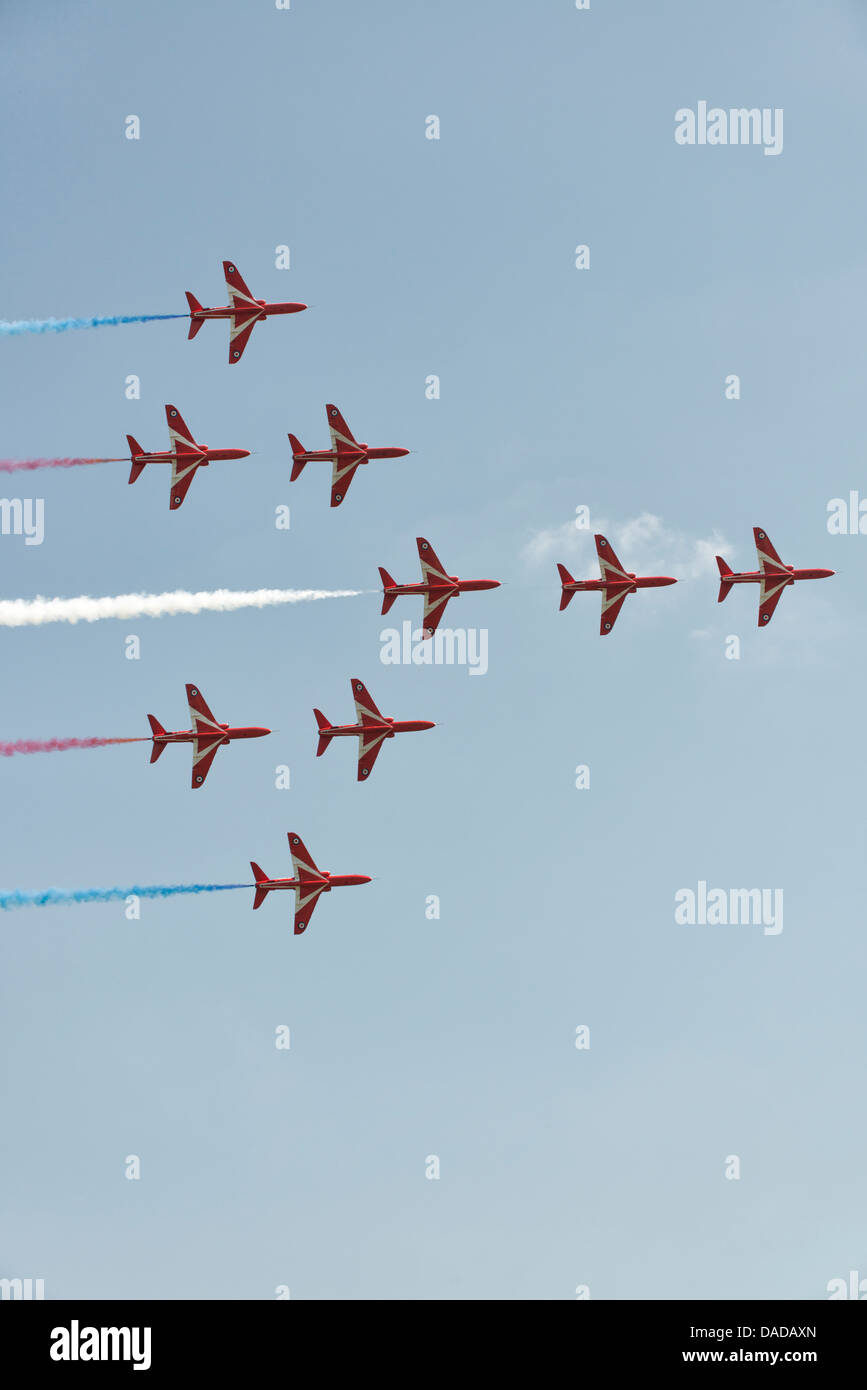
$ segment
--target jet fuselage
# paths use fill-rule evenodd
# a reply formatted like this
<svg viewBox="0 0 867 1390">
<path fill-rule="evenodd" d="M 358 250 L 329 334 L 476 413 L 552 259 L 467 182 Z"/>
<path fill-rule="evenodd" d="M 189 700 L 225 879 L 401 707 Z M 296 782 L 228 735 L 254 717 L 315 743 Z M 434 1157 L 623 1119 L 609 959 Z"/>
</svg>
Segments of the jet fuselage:
<svg viewBox="0 0 867 1390">
<path fill-rule="evenodd" d="M 357 449 L 347 448 L 339 453 L 335 450 L 304 451 L 292 454 L 295 462 L 307 462 L 314 461 L 333 462 L 338 459 L 344 465 L 354 462 L 360 465 L 376 460 L 396 458 L 406 456 L 410 453 L 409 449 L 401 447 L 374 447 L 359 443 Z"/>
<path fill-rule="evenodd" d="M 294 313 L 306 310 L 307 305 L 299 302 L 284 302 L 272 303 L 256 300 L 255 303 L 258 307 L 258 313 L 246 306 L 240 311 L 232 306 L 225 306 L 209 308 L 202 307 L 190 313 L 190 319 L 197 320 L 233 318 L 239 316 L 247 320 L 252 319 L 259 320 L 270 316 Z"/>
<path fill-rule="evenodd" d="M 203 445 L 200 450 L 159 451 L 150 453 L 144 452 L 131 455 L 131 461 L 138 464 L 153 463 L 181 464 L 186 461 L 206 467 L 210 461 L 238 460 L 250 456 L 250 451 L 242 449 L 211 449 Z"/>
<path fill-rule="evenodd" d="M 415 595 L 434 594 L 458 596 L 462 593 L 491 589 L 500 586 L 500 581 L 486 580 L 460 580 L 453 576 L 450 583 L 420 581 L 413 583 L 385 586 L 383 592 L 387 594 L 400 595 Z"/>
<path fill-rule="evenodd" d="M 596 591 L 615 591 L 619 590 L 629 593 L 644 588 L 659 587 L 676 583 L 676 579 L 666 576 L 652 576 L 638 577 L 631 574 L 629 580 L 596 579 L 581 581 L 563 582 L 562 587 L 565 592 Z"/>
<path fill-rule="evenodd" d="M 318 875 L 306 877 L 301 880 L 292 878 L 284 879 L 269 879 L 256 884 L 257 888 L 267 891 L 280 890 L 294 890 L 299 887 L 308 889 L 315 885 L 320 886 L 322 892 L 326 892 L 336 887 L 361 885 L 373 881 L 369 876 L 353 874 L 332 874 L 327 871 L 320 870 Z"/>
<path fill-rule="evenodd" d="M 153 743 L 174 743 L 195 742 L 206 743 L 213 740 L 223 743 L 229 743 L 234 740 L 261 737 L 271 733 L 271 729 L 255 726 L 230 727 L 226 724 L 221 724 L 222 738 L 216 733 L 198 733 L 194 730 L 180 731 L 167 731 L 162 734 L 154 735 L 152 739 Z"/>
<path fill-rule="evenodd" d="M 789 575 L 788 579 L 775 570 L 763 575 L 762 571 L 735 573 L 725 575 L 725 584 L 748 583 L 760 583 L 764 580 L 773 582 L 792 583 L 802 580 L 820 579 L 834 576 L 834 571 L 822 568 L 806 569 L 799 569 L 785 565 Z"/>
<path fill-rule="evenodd" d="M 331 737 L 337 736 L 358 737 L 376 732 L 385 731 L 385 737 L 392 737 L 397 733 L 421 731 L 427 730 L 435 727 L 435 723 L 431 721 L 419 720 L 395 720 L 385 716 L 381 722 L 370 722 L 363 724 L 332 726 L 327 730 Z"/>
</svg>

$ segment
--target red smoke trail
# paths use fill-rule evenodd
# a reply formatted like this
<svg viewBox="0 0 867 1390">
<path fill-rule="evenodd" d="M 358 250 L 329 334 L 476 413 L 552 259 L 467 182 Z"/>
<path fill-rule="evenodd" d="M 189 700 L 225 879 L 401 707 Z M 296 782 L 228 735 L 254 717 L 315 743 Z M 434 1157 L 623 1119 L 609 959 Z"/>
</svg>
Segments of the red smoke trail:
<svg viewBox="0 0 867 1390">
<path fill-rule="evenodd" d="M 129 458 L 94 458 L 73 457 L 69 458 L 40 458 L 20 461 L 14 460 L 0 460 L 0 472 L 11 473 L 19 471 L 28 471 L 45 468 L 68 468 L 77 466 L 119 461 L 128 462 Z"/>
<path fill-rule="evenodd" d="M 18 753 L 26 754 L 74 749 L 83 749 L 151 740 L 144 738 L 103 738 L 95 737 L 80 739 L 75 738 L 55 739 L 42 741 L 32 740 L 19 740 L 11 742 L 0 742 L 0 756 L 8 757 Z"/>
</svg>

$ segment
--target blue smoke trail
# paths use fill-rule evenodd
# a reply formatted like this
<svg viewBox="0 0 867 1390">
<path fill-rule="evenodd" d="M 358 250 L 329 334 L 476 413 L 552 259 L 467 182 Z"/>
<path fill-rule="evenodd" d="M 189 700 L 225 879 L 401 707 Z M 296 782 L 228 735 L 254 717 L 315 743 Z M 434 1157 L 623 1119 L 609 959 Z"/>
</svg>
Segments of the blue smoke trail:
<svg viewBox="0 0 867 1390">
<path fill-rule="evenodd" d="M 185 885 L 160 885 L 102 888 L 74 890 L 47 889 L 39 891 L 17 891 L 0 892 L 0 909 L 8 910 L 17 908 L 95 902 L 105 902 L 125 898 L 131 895 L 148 898 L 165 898 L 180 894 L 196 894 L 221 891 L 256 886 L 251 884 L 189 884 Z"/>
<path fill-rule="evenodd" d="M 74 329 L 94 328 L 100 326 L 114 326 L 122 324 L 174 319 L 190 317 L 188 314 L 153 314 L 151 315 L 118 315 L 83 318 L 7 321 L 0 321 L 0 335 L 8 336 L 35 333 L 59 333 Z"/>
</svg>

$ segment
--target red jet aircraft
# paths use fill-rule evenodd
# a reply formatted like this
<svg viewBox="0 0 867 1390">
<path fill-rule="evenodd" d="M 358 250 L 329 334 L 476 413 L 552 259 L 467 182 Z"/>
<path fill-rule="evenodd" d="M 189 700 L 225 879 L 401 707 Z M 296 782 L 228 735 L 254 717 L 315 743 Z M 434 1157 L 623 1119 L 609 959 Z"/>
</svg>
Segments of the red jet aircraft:
<svg viewBox="0 0 867 1390">
<path fill-rule="evenodd" d="M 641 588 L 659 587 L 676 583 L 676 579 L 664 576 L 638 577 L 632 573 L 625 571 L 605 536 L 597 534 L 595 540 L 601 576 L 599 580 L 576 581 L 563 564 L 558 564 L 562 588 L 559 611 L 565 610 L 576 591 L 601 591 L 602 601 L 600 635 L 607 635 L 612 629 L 627 596 Z"/>
<path fill-rule="evenodd" d="M 333 737 L 357 737 L 359 741 L 357 781 L 365 781 L 369 777 L 383 742 L 387 738 L 393 738 L 397 733 L 421 731 L 436 727 L 432 721 L 401 721 L 382 715 L 363 683 L 356 678 L 352 678 L 351 685 L 358 723 L 342 726 L 332 726 L 319 709 L 313 709 L 319 730 L 317 757 L 324 753 Z"/>
<path fill-rule="evenodd" d="M 465 592 L 491 589 L 500 586 L 500 581 L 486 580 L 461 580 L 456 576 L 448 575 L 429 542 L 421 537 L 417 537 L 417 544 L 422 573 L 422 582 L 399 585 L 383 567 L 379 567 L 384 593 L 382 615 L 386 614 L 397 597 L 404 595 L 424 595 L 423 638 L 430 638 L 442 618 L 449 600 Z"/>
<path fill-rule="evenodd" d="M 309 461 L 332 462 L 331 507 L 337 507 L 343 501 L 358 467 L 371 461 L 406 456 L 411 451 L 401 447 L 372 447 L 356 441 L 337 407 L 329 403 L 326 408 L 331 438 L 331 450 L 305 451 L 299 439 L 290 433 L 288 437 L 292 448 L 293 464 L 289 481 L 296 481 Z"/>
<path fill-rule="evenodd" d="M 251 867 L 256 883 L 253 908 L 258 910 L 269 891 L 294 889 L 295 893 L 294 935 L 298 935 L 306 930 L 320 895 L 336 887 L 361 885 L 372 881 L 367 875 L 335 875 L 317 868 L 299 836 L 293 832 L 289 832 L 288 837 L 293 867 L 294 877 L 286 879 L 269 879 L 259 865 L 251 860 Z"/>
<path fill-rule="evenodd" d="M 819 579 L 833 576 L 834 571 L 829 569 L 796 569 L 783 563 L 764 530 L 754 526 L 753 531 L 759 568 L 756 572 L 734 573 L 720 556 L 716 557 L 720 578 L 719 602 L 725 600 L 733 584 L 746 583 L 760 583 L 759 597 L 758 626 L 763 627 L 769 623 L 785 587 L 801 580 Z"/>
<path fill-rule="evenodd" d="M 307 305 L 299 302 L 270 303 L 255 299 L 235 266 L 230 261 L 223 261 L 223 267 L 230 305 L 216 308 L 204 308 L 191 292 L 186 292 L 191 320 L 188 338 L 193 339 L 207 319 L 230 319 L 229 364 L 235 363 L 241 358 L 255 324 L 269 316 L 295 313 L 306 310 Z"/>
<path fill-rule="evenodd" d="M 181 506 L 197 469 L 215 461 L 234 460 L 249 457 L 251 451 L 240 449 L 211 449 L 195 442 L 190 431 L 175 407 L 167 404 L 165 408 L 170 438 L 170 448 L 164 452 L 145 453 L 133 436 L 127 435 L 132 465 L 128 482 L 133 485 L 148 463 L 168 463 L 172 465 L 172 474 L 170 496 L 170 510 L 176 510 Z"/>
<path fill-rule="evenodd" d="M 218 749 L 234 740 L 260 737 L 268 734 L 272 731 L 263 727 L 231 727 L 217 722 L 197 687 L 187 683 L 186 689 L 192 728 L 186 731 L 167 732 L 153 715 L 147 715 L 153 735 L 153 746 L 150 762 L 155 763 L 169 743 L 192 743 L 193 758 L 191 786 L 195 790 L 204 783 Z"/>
</svg>

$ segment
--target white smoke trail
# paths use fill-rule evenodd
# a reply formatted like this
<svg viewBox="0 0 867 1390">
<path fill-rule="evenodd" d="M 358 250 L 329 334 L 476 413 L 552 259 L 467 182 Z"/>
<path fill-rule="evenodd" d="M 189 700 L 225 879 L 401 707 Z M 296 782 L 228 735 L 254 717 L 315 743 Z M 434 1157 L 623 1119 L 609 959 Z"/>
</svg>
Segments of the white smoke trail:
<svg viewBox="0 0 867 1390">
<path fill-rule="evenodd" d="M 46 598 L 0 600 L 0 627 L 18 627 L 61 622 L 93 622 L 105 619 L 128 619 L 144 616 L 155 617 L 206 612 L 229 612 L 247 608 L 311 602 L 325 599 L 358 596 L 365 591 L 347 590 L 296 590 L 262 589 L 250 591 L 221 590 L 196 592 L 180 591 L 157 594 L 127 594 L 94 598 L 83 596 L 68 599 Z"/>
</svg>

